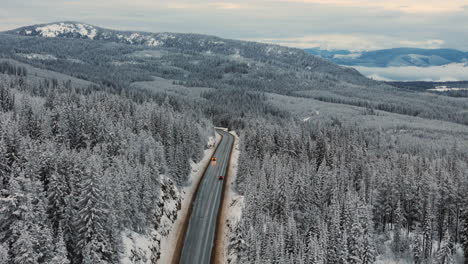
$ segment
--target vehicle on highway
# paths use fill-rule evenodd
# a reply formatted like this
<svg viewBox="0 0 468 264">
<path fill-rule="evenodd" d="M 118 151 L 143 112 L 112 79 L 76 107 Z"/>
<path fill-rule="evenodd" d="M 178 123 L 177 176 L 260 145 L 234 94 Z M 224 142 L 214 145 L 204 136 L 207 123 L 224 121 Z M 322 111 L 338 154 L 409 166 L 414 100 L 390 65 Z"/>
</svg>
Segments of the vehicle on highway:
<svg viewBox="0 0 468 264">
<path fill-rule="evenodd" d="M 216 157 L 212 157 L 211 160 L 211 161 L 215 161 L 213 162 L 217 161 L 217 158 Z"/>
<path fill-rule="evenodd" d="M 223 177 L 225 176 L 222 175 L 218 176 L 219 181 L 220 180 L 223 180 L 225 178 Z"/>
</svg>

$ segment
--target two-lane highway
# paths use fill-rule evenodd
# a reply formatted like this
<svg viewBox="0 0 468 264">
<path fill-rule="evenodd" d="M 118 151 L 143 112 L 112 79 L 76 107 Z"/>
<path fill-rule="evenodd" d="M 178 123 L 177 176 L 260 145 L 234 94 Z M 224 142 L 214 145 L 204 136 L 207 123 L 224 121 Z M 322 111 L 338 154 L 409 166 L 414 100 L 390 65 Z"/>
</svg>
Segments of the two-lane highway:
<svg viewBox="0 0 468 264">
<path fill-rule="evenodd" d="M 180 260 L 180 264 L 206 264 L 210 263 L 211 256 L 213 249 L 218 212 L 220 209 L 224 180 L 220 180 L 218 176 L 226 176 L 231 151 L 233 146 L 234 138 L 231 134 L 221 130 L 216 131 L 223 137 L 214 155 L 217 159 L 216 163 L 212 161 L 206 170 L 201 182 L 195 198 L 185 238 Z"/>
</svg>

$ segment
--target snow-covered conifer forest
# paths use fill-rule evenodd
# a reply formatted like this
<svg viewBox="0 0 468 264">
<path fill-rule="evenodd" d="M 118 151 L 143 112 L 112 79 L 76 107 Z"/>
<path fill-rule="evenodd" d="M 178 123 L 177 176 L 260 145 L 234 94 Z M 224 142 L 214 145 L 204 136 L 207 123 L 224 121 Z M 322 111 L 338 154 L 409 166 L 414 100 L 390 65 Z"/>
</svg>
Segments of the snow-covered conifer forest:
<svg viewBox="0 0 468 264">
<path fill-rule="evenodd" d="M 180 209 L 181 190 L 187 184 L 192 164 L 201 160 L 209 138 L 215 136 L 213 126 L 229 127 L 240 135 L 239 169 L 233 188 L 244 200 L 241 219 L 230 230 L 226 243 L 226 263 L 364 264 L 369 263 L 464 263 L 464 252 L 468 252 L 468 98 L 405 90 L 365 78 L 354 70 L 338 66 L 298 49 L 191 34 L 119 32 L 86 25 L 63 23 L 28 27 L 0 34 L 0 263 L 14 264 L 33 263 L 123 263 L 160 263 L 160 244 Z M 123 234 L 130 232 L 147 238 L 149 252 L 133 249 L 129 255 Z"/>
</svg>

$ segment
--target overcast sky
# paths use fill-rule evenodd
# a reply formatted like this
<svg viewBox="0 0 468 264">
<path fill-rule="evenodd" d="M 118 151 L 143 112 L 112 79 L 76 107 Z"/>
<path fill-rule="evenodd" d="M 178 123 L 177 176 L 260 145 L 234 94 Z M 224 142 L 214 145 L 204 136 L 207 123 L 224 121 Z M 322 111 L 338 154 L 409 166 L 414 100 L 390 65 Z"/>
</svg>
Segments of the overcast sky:
<svg viewBox="0 0 468 264">
<path fill-rule="evenodd" d="M 190 32 L 216 35 L 221 37 L 269 42 L 302 48 L 317 47 L 333 49 L 370 50 L 395 47 L 452 48 L 468 50 L 468 0 L 247 0 L 217 1 L 211 0 L 185 1 L 181 0 L 0 0 L 0 31 L 32 24 L 69 20 L 78 21 L 109 28 L 161 32 Z"/>
</svg>

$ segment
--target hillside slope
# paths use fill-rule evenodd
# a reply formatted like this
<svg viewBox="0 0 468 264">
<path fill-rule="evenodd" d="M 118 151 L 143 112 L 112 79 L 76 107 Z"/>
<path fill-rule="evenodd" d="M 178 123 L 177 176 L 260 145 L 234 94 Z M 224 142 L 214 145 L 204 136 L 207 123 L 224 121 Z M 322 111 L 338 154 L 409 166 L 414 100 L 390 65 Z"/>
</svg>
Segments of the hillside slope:
<svg viewBox="0 0 468 264">
<path fill-rule="evenodd" d="M 354 79 L 363 81 L 364 79 L 358 72 L 347 68 L 343 68 L 328 62 L 318 57 L 309 56 L 306 52 L 302 50 L 275 45 L 224 39 L 218 37 L 198 34 L 164 33 L 156 33 L 129 31 L 121 31 L 102 28 L 87 24 L 76 22 L 57 22 L 55 23 L 28 26 L 5 32 L 9 34 L 15 34 L 25 36 L 34 36 L 52 38 L 69 38 L 108 41 L 125 44 L 138 45 L 159 48 L 172 48 L 187 51 L 212 53 L 216 54 L 240 57 L 265 61 L 274 60 L 278 62 L 292 64 L 307 69 L 332 74 L 343 78 L 349 75 L 350 80 Z"/>
<path fill-rule="evenodd" d="M 157 77 L 170 80 L 175 84 L 189 87 L 199 87 L 257 92 L 266 92 L 299 97 L 308 97 L 327 102 L 351 105 L 401 114 L 468 124 L 468 105 L 466 101 L 423 93 L 416 93 L 398 89 L 390 85 L 365 78 L 354 69 L 339 66 L 302 50 L 274 45 L 223 39 L 218 37 L 195 34 L 135 32 L 110 30 L 86 24 L 73 22 L 60 22 L 48 24 L 28 26 L 0 34 L 0 52 L 3 56 L 96 83 L 121 89 L 133 87 L 133 83 L 142 81 L 151 82 Z"/>
</svg>

